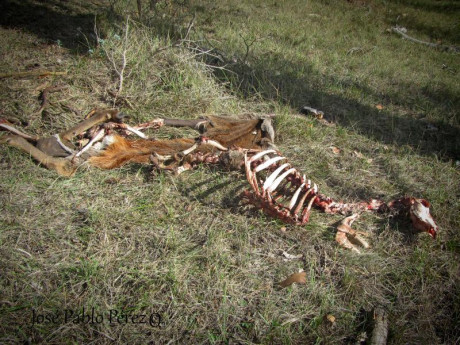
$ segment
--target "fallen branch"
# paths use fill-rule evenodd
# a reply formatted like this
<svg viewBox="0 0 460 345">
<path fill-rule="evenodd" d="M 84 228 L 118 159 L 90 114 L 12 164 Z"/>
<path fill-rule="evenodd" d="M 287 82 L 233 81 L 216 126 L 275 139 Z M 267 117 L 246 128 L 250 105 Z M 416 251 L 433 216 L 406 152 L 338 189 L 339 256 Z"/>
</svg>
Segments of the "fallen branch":
<svg viewBox="0 0 460 345">
<path fill-rule="evenodd" d="M 34 77 L 41 77 L 52 76 L 50 75 L 56 76 L 67 75 L 66 71 L 61 72 L 55 71 L 26 71 L 22 72 L 16 72 L 12 73 L 0 74 L 0 79 L 7 78 L 15 78 Z"/>
<path fill-rule="evenodd" d="M 417 43 L 429 46 L 430 47 L 446 51 L 456 52 L 460 52 L 460 47 L 443 45 L 425 41 L 420 40 L 407 35 L 407 33 L 406 35 L 407 29 L 403 27 L 392 27 L 391 31 L 400 35 L 405 39 Z"/>
<path fill-rule="evenodd" d="M 382 308 L 375 308 L 374 313 L 374 327 L 370 344 L 373 345 L 387 345 L 388 327 L 388 317 L 386 311 Z"/>
<path fill-rule="evenodd" d="M 36 116 L 40 115 L 48 104 L 49 103 L 48 98 L 48 94 L 50 93 L 59 91 L 66 88 L 66 86 L 56 86 L 54 87 L 48 87 L 43 90 L 40 95 L 41 101 L 41 105 L 38 111 L 37 111 L 30 115 L 32 116 Z"/>
<path fill-rule="evenodd" d="M 122 64 L 119 70 L 117 67 L 114 58 L 111 59 L 115 72 L 118 74 L 119 78 L 119 82 L 118 89 L 116 93 L 116 96 L 114 100 L 114 106 L 116 103 L 117 97 L 121 94 L 123 87 L 124 77 L 124 73 L 127 63 L 126 55 L 127 51 L 128 38 L 129 24 L 129 16 L 126 21 L 125 32 L 123 43 Z"/>
</svg>

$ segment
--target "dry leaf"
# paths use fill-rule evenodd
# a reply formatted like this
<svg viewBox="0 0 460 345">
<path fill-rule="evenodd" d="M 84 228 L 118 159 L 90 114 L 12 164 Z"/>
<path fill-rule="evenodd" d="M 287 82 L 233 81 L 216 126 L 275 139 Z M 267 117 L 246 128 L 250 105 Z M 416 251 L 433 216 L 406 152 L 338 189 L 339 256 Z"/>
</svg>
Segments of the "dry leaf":
<svg viewBox="0 0 460 345">
<path fill-rule="evenodd" d="M 379 111 L 380 110 L 384 109 L 384 106 L 380 104 L 376 105 L 376 107 Z"/>
<path fill-rule="evenodd" d="M 284 227 L 282 227 L 279 229 L 283 232 L 286 232 L 287 230 L 287 228 L 283 226 Z"/>
<path fill-rule="evenodd" d="M 293 284 L 293 283 L 306 284 L 306 272 L 298 272 L 300 273 L 295 273 L 291 275 L 286 279 L 283 281 L 279 283 L 282 288 L 287 287 Z"/>
<path fill-rule="evenodd" d="M 334 315 L 328 314 L 326 317 L 327 320 L 331 323 L 335 323 L 336 319 Z"/>
<path fill-rule="evenodd" d="M 333 153 L 335 154 L 339 154 L 341 151 L 340 149 L 334 146 L 332 146 L 330 147 Z"/>
</svg>

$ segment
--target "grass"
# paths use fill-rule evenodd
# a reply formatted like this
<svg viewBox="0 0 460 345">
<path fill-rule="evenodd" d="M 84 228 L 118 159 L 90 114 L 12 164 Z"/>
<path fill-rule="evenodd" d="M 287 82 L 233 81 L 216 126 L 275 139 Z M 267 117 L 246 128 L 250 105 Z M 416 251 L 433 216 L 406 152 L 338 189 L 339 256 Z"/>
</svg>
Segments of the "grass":
<svg viewBox="0 0 460 345">
<path fill-rule="evenodd" d="M 441 233 L 436 241 L 412 231 L 410 225 L 381 215 L 364 214 L 355 226 L 372 234 L 372 247 L 360 256 L 337 247 L 334 241 L 335 226 L 341 217 L 314 212 L 306 228 L 287 226 L 242 203 L 238 194 L 248 186 L 241 174 L 204 166 L 175 178 L 164 173 L 152 175 L 147 167 L 132 165 L 111 172 L 82 167 L 71 180 L 41 168 L 15 148 L 1 147 L 0 218 L 0 331 L 2 343 L 135 343 L 355 344 L 363 332 L 371 337 L 373 308 L 381 305 L 389 311 L 389 344 L 455 344 L 459 342 L 460 303 L 459 284 L 460 227 L 459 124 L 459 53 L 445 52 L 406 41 L 386 30 L 396 25 L 407 27 L 409 35 L 423 40 L 459 46 L 458 5 L 453 1 L 216 1 L 159 2 L 153 12 L 145 9 L 139 19 L 135 2 L 111 1 L 23 2 L 8 0 L 1 6 L 0 73 L 39 69 L 67 71 L 67 75 L 37 79 L 0 79 L 2 117 L 15 118 L 31 134 L 50 135 L 78 122 L 94 107 L 120 107 L 129 114 L 131 124 L 158 116 L 188 118 L 209 114 L 276 113 L 277 144 L 285 155 L 319 185 L 324 193 L 338 199 L 354 201 L 378 197 L 389 200 L 406 194 L 429 199 Z M 37 98 L 41 89 L 57 84 L 67 87 L 50 95 L 50 102 L 40 116 L 32 115 L 40 106 Z M 279 290 L 277 283 L 301 269 L 307 272 L 307 283 Z M 121 67 L 123 49 L 128 56 L 123 89 L 116 101 L 111 95 L 120 83 L 113 66 Z M 304 104 L 322 110 L 331 125 L 297 114 Z M 133 323 L 133 315 L 161 315 L 161 325 Z M 195 134 L 176 129 L 150 133 L 160 139 Z M 225 58 L 224 64 L 207 54 L 197 54 L 196 47 L 214 49 L 212 53 Z M 282 252 L 304 255 L 300 259 L 286 260 Z M 103 315 L 104 322 L 88 321 L 94 308 L 94 316 Z M 123 41 L 129 14 L 129 41 Z"/>
</svg>

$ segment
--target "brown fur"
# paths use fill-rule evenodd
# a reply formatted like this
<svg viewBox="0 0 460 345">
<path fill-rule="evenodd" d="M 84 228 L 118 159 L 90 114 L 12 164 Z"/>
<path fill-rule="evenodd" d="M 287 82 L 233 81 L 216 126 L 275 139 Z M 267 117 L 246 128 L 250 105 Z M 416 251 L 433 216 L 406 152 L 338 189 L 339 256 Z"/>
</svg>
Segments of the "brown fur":
<svg viewBox="0 0 460 345">
<path fill-rule="evenodd" d="M 92 157 L 89 160 L 91 165 L 104 169 L 111 169 L 119 167 L 131 162 L 145 164 L 150 163 L 150 156 L 154 153 L 161 155 L 174 155 L 191 147 L 195 143 L 195 139 L 189 138 L 185 138 L 166 140 L 128 140 L 116 135 L 114 144 L 112 144 L 98 156 Z M 203 136 L 219 142 L 223 146 L 228 148 L 233 147 L 237 147 L 249 149 L 259 149 L 263 146 L 262 142 L 263 134 L 260 128 L 260 120 L 230 120 L 218 117 L 210 116 Z M 213 152 L 217 149 L 208 145 L 202 145 L 199 149 L 200 152 L 205 153 Z"/>
<path fill-rule="evenodd" d="M 261 120 L 257 119 L 251 120 L 234 120 L 213 116 L 209 116 L 208 118 L 211 124 L 207 126 L 206 131 L 204 135 L 212 139 L 217 141 L 226 147 L 231 147 L 235 146 L 248 149 L 259 149 L 262 145 L 261 141 L 263 136 L 260 127 Z"/>
<path fill-rule="evenodd" d="M 142 163 L 146 164 L 150 162 L 150 157 L 154 152 L 160 155 L 168 155 L 172 153 L 179 152 L 191 147 L 194 143 L 193 139 L 152 140 L 128 140 L 119 136 L 115 136 L 115 141 L 99 156 L 94 156 L 89 159 L 91 165 L 104 169 L 113 169 L 124 165 L 131 162 L 136 163 Z"/>
</svg>

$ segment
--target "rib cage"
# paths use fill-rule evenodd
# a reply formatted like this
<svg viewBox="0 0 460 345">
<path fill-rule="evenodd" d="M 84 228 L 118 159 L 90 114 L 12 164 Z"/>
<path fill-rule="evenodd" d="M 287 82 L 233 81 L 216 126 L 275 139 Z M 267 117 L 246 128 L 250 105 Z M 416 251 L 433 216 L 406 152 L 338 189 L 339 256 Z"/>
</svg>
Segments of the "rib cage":
<svg viewBox="0 0 460 345">
<path fill-rule="evenodd" d="M 305 175 L 301 175 L 296 169 L 292 167 L 285 157 L 275 150 L 265 150 L 251 156 L 245 155 L 245 166 L 246 176 L 252 190 L 245 193 L 252 203 L 257 205 L 270 215 L 281 219 L 286 222 L 301 225 L 307 223 L 309 218 L 311 208 L 317 197 L 318 191 L 317 185 L 308 180 Z"/>
</svg>

